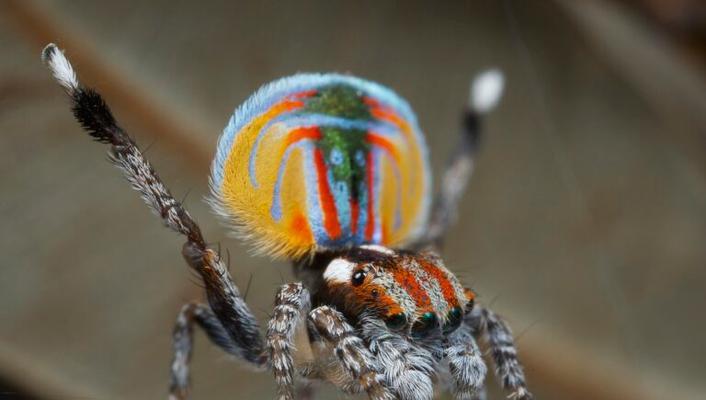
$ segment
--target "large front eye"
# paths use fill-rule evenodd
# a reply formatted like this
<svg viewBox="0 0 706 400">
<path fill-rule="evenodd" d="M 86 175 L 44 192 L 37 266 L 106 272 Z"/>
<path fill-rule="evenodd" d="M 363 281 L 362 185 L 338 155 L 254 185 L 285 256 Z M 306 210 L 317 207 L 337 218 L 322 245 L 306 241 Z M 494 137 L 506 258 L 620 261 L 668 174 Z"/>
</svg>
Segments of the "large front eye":
<svg viewBox="0 0 706 400">
<path fill-rule="evenodd" d="M 462 312 L 461 308 L 457 306 L 451 309 L 448 314 L 446 323 L 443 328 L 443 333 L 447 334 L 454 331 L 460 326 L 462 318 Z"/>
<path fill-rule="evenodd" d="M 476 297 L 475 293 L 471 290 L 465 287 L 464 292 L 467 302 L 466 307 L 465 305 L 466 312 L 470 312 L 474 307 L 475 303 L 475 297 Z"/>
<path fill-rule="evenodd" d="M 435 313 L 431 312 L 426 312 L 416 321 L 412 327 L 412 336 L 419 338 L 427 336 L 431 332 L 438 327 L 439 323 L 438 319 Z"/>
<path fill-rule="evenodd" d="M 361 269 L 362 270 L 358 270 L 352 275 L 351 282 L 353 286 L 358 286 L 362 284 L 365 280 L 366 275 L 365 271 Z"/>
<path fill-rule="evenodd" d="M 394 330 L 400 330 L 405 327 L 407 321 L 406 317 L 403 313 L 399 313 L 391 316 L 386 319 L 386 324 L 389 329 Z"/>
</svg>

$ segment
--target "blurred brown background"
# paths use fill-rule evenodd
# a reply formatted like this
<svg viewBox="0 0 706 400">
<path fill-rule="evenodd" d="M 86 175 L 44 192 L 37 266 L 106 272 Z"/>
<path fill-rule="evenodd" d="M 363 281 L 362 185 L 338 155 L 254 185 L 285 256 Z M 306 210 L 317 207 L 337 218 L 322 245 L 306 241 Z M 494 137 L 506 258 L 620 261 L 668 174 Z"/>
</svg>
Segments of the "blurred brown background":
<svg viewBox="0 0 706 400">
<path fill-rule="evenodd" d="M 699 1 L 600 1 L 336 2 L 138 1 L 0 0 L 0 399 L 152 399 L 165 397 L 172 325 L 181 304 L 203 296 L 180 257 L 181 240 L 161 226 L 106 159 L 104 148 L 89 141 L 72 118 L 64 95 L 41 64 L 38 53 L 49 40 L 66 49 L 84 83 L 101 90 L 125 127 L 135 136 L 175 194 L 183 197 L 211 240 L 229 248 L 236 282 L 243 287 L 253 275 L 248 301 L 262 321 L 266 320 L 277 284 L 292 278 L 287 265 L 248 255 L 246 248 L 227 236 L 203 202 L 210 158 L 220 131 L 234 108 L 261 84 L 298 71 L 346 71 L 390 85 L 412 103 L 429 140 L 435 172 L 439 172 L 452 145 L 470 76 L 484 68 L 497 65 L 507 73 L 507 92 L 499 109 L 487 121 L 487 135 L 476 173 L 445 253 L 447 264 L 509 320 L 516 333 L 532 388 L 541 399 L 701 399 L 706 388 L 706 322 L 704 316 L 706 273 L 706 137 L 705 10 Z M 193 367 L 194 399 L 274 399 L 273 378 L 244 369 L 216 350 L 199 333 Z M 328 388 L 321 398 L 344 398 Z"/>
</svg>

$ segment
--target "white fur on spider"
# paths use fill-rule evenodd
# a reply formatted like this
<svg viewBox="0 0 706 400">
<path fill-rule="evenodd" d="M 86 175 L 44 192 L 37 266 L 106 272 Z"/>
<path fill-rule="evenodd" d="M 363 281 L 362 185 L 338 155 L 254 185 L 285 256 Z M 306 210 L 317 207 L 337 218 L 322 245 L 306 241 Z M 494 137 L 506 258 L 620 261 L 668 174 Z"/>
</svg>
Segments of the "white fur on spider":
<svg viewBox="0 0 706 400">
<path fill-rule="evenodd" d="M 394 251 L 386 247 L 380 245 L 374 244 L 366 244 L 364 245 L 358 246 L 363 249 L 369 250 L 389 255 L 395 255 Z"/>
<path fill-rule="evenodd" d="M 504 84 L 504 74 L 498 69 L 489 69 L 477 75 L 471 83 L 470 89 L 469 106 L 478 113 L 487 113 L 496 107 L 502 95 Z"/>
<path fill-rule="evenodd" d="M 53 75 L 60 85 L 70 91 L 76 90 L 79 86 L 76 74 L 70 63 L 61 50 L 55 45 L 55 44 L 51 43 L 46 46 L 42 52 L 42 60 L 50 69 Z"/>
<path fill-rule="evenodd" d="M 330 262 L 325 271 L 323 275 L 323 278 L 328 281 L 334 282 L 345 283 L 349 281 L 351 277 L 352 271 L 356 264 L 341 258 L 336 258 Z"/>
</svg>

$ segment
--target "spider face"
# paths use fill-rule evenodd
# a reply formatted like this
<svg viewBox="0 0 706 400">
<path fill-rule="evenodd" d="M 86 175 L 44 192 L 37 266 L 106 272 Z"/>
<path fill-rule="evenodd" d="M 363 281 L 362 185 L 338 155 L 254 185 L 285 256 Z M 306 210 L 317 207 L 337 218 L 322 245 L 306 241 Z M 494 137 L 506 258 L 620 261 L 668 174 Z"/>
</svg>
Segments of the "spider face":
<svg viewBox="0 0 706 400">
<path fill-rule="evenodd" d="M 362 318 L 378 318 L 384 321 L 388 329 L 418 339 L 441 334 L 449 334 L 458 328 L 461 323 L 463 314 L 472 308 L 474 295 L 472 291 L 463 289 L 456 277 L 447 269 L 439 257 L 431 253 L 424 252 L 398 251 L 376 245 L 364 245 L 349 251 L 331 260 L 326 267 L 323 274 L 324 283 L 320 298 L 335 306 L 351 319 L 358 320 Z"/>
</svg>

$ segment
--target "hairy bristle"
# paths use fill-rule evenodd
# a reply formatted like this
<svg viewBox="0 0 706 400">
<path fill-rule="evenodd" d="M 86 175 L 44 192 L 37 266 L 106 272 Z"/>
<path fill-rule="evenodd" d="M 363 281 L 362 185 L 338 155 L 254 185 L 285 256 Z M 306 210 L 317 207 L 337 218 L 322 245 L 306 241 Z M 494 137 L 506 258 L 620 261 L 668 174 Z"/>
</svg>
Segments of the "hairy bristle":
<svg viewBox="0 0 706 400">
<path fill-rule="evenodd" d="M 109 108 L 103 99 L 96 91 L 82 87 L 78 80 L 75 72 L 68 59 L 56 45 L 52 43 L 46 46 L 42 52 L 42 59 L 49 68 L 57 81 L 66 91 L 72 101 L 72 110 L 75 117 L 84 129 L 99 142 L 117 145 L 123 144 L 129 139 L 119 128 Z"/>
<path fill-rule="evenodd" d="M 55 44 L 51 43 L 44 48 L 42 52 L 42 60 L 50 69 L 54 77 L 60 85 L 66 89 L 70 93 L 72 93 L 78 89 L 79 85 L 75 72 L 68 60 L 63 53 Z"/>
<path fill-rule="evenodd" d="M 115 141 L 121 139 L 124 135 L 117 135 L 119 128 L 109 108 L 103 99 L 98 93 L 91 89 L 78 88 L 72 95 L 73 104 L 72 109 L 74 115 L 84 129 L 94 138 L 99 142 L 119 144 Z"/>
</svg>

